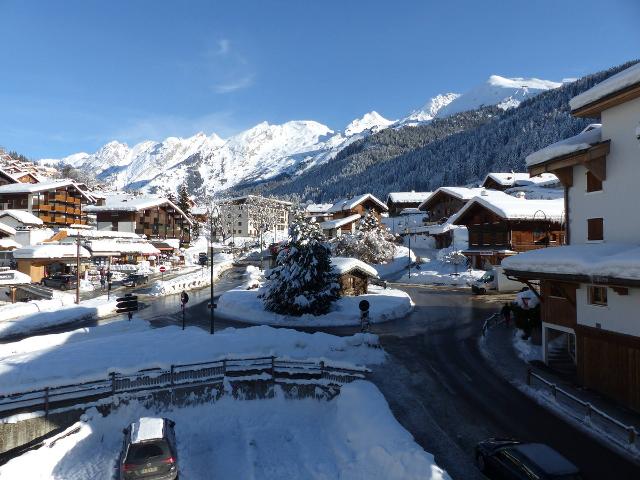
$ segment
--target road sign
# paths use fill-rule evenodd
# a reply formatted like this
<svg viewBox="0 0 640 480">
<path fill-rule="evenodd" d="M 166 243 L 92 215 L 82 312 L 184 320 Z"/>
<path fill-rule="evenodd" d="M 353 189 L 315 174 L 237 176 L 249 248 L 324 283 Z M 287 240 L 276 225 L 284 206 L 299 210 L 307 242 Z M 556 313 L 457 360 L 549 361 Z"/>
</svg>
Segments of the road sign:
<svg viewBox="0 0 640 480">
<path fill-rule="evenodd" d="M 359 309 L 364 312 L 369 310 L 370 305 L 368 301 L 367 300 L 363 300 L 359 302 Z"/>
<path fill-rule="evenodd" d="M 164 266 L 160 266 L 159 270 L 162 274 L 163 273 L 166 271 L 166 267 Z"/>
<path fill-rule="evenodd" d="M 138 310 L 138 297 L 131 294 L 127 294 L 123 297 L 117 298 L 116 311 L 118 313 L 126 313 L 136 311 Z"/>
<path fill-rule="evenodd" d="M 189 295 L 185 292 L 183 291 L 181 294 L 181 302 L 183 305 L 187 303 L 188 303 L 189 299 Z"/>
</svg>

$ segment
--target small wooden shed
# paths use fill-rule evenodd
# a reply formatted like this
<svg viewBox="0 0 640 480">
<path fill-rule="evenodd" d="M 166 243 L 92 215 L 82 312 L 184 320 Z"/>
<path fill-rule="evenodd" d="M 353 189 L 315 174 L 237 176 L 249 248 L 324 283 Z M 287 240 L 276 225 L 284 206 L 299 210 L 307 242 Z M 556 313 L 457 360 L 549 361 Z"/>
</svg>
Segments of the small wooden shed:
<svg viewBox="0 0 640 480">
<path fill-rule="evenodd" d="M 377 272 L 374 268 L 362 261 L 354 258 L 346 257 L 332 257 L 331 261 L 333 266 L 334 271 L 338 274 L 338 279 L 340 286 L 340 294 L 343 296 L 356 296 L 368 293 L 369 278 L 378 278 Z"/>
</svg>

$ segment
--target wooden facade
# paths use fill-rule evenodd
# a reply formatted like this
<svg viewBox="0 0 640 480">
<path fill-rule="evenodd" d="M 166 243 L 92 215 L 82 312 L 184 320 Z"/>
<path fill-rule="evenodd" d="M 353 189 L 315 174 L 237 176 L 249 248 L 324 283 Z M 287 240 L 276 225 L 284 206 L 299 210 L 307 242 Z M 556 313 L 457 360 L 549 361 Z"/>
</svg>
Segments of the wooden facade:
<svg viewBox="0 0 640 480">
<path fill-rule="evenodd" d="M 438 191 L 423 204 L 422 204 L 421 209 L 427 212 L 428 216 L 431 221 L 443 221 L 447 219 L 452 215 L 458 212 L 465 205 L 467 201 L 443 191 Z"/>
<path fill-rule="evenodd" d="M 395 201 L 388 199 L 386 203 L 388 208 L 389 214 L 391 216 L 398 216 L 403 209 L 410 208 L 418 208 L 422 202 L 418 201 L 404 201 L 406 202 Z"/>
<path fill-rule="evenodd" d="M 356 296 L 368 293 L 368 283 L 369 275 L 356 269 L 351 270 L 351 271 L 341 274 L 338 279 L 340 286 L 340 294 L 344 296 Z"/>
<path fill-rule="evenodd" d="M 86 203 L 85 197 L 74 185 L 67 185 L 36 192 L 22 193 L 0 193 L 0 204 L 2 209 L 26 210 L 42 220 L 46 226 L 57 227 L 63 227 L 75 224 L 87 225 L 87 218 L 83 208 Z"/>
<path fill-rule="evenodd" d="M 373 212 L 378 221 L 380 221 L 381 215 L 384 210 L 378 203 L 369 198 L 354 207 L 350 209 L 346 209 L 337 211 L 333 213 L 333 219 L 345 218 L 350 216 L 356 214 L 363 216 L 369 211 Z"/>
<path fill-rule="evenodd" d="M 468 250 L 464 253 L 472 260 L 472 266 L 479 268 L 483 267 L 481 257 L 492 265 L 499 265 L 506 256 L 513 254 L 546 247 L 563 245 L 564 241 L 564 233 L 560 223 L 547 220 L 542 218 L 534 220 L 506 220 L 480 204 L 470 205 L 470 207 L 454 223 L 466 226 L 468 230 Z"/>
</svg>

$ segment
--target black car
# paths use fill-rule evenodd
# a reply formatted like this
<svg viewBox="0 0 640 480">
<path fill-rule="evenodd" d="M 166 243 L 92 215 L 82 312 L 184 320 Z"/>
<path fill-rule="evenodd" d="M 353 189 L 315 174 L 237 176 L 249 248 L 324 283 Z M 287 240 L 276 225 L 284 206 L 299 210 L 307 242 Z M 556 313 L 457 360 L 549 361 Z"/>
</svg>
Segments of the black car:
<svg viewBox="0 0 640 480">
<path fill-rule="evenodd" d="M 119 480 L 139 479 L 150 480 L 176 480 L 178 476 L 177 444 L 174 429 L 175 423 L 171 420 L 164 418 L 143 417 L 123 430 L 124 436 L 123 445 L 119 463 Z"/>
<path fill-rule="evenodd" d="M 148 283 L 149 277 L 145 274 L 139 274 L 130 274 L 120 283 L 123 285 L 129 287 L 136 287 L 136 286 Z"/>
<path fill-rule="evenodd" d="M 75 275 L 63 274 L 53 274 L 46 277 L 41 280 L 41 284 L 48 287 L 54 288 L 58 288 L 61 290 L 65 290 L 72 289 L 76 288 L 77 283 L 77 279 Z"/>
<path fill-rule="evenodd" d="M 488 478 L 504 480 L 529 480 L 533 479 L 546 480 L 582 480 L 579 469 L 567 459 L 547 445 L 538 443 L 523 443 L 508 439 L 491 439 L 478 443 L 475 450 L 475 457 L 478 467 Z"/>
</svg>

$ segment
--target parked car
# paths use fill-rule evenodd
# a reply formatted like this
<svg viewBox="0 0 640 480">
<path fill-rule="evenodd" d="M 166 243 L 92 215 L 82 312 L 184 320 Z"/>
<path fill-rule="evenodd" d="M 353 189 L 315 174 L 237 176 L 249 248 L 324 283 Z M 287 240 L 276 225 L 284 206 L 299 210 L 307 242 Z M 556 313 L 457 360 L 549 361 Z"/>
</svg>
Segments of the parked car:
<svg viewBox="0 0 640 480">
<path fill-rule="evenodd" d="M 567 459 L 547 445 L 538 443 L 523 443 L 510 439 L 490 439 L 481 442 L 476 446 L 475 453 L 476 464 L 485 476 L 492 479 L 509 480 L 529 480 L 533 479 L 546 480 L 582 480 L 579 469 Z"/>
<path fill-rule="evenodd" d="M 150 277 L 146 274 L 131 273 L 120 283 L 123 285 L 129 287 L 136 287 L 136 286 L 148 283 Z"/>
<path fill-rule="evenodd" d="M 76 288 L 77 283 L 77 279 L 75 275 L 63 274 L 53 274 L 46 277 L 41 280 L 41 284 L 45 286 L 53 288 L 57 288 L 61 290 L 66 290 Z"/>
<path fill-rule="evenodd" d="M 119 466 L 119 480 L 139 479 L 150 480 L 174 480 L 178 478 L 178 469 L 177 446 L 174 429 L 175 423 L 171 420 L 165 418 L 143 417 L 123 430 L 124 436 L 122 451 L 120 455 Z"/>
</svg>

